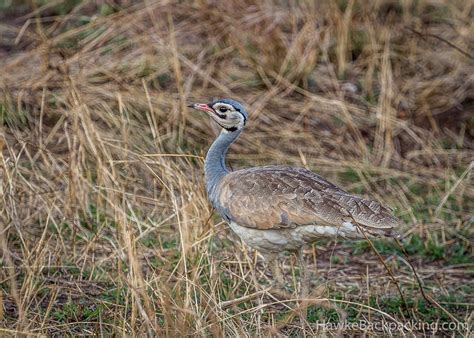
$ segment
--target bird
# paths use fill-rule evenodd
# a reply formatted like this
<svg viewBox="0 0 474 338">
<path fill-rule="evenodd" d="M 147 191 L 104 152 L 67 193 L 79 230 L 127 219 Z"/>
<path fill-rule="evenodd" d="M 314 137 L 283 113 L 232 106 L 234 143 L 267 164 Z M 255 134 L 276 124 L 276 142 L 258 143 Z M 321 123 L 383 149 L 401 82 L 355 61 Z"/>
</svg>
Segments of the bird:
<svg viewBox="0 0 474 338">
<path fill-rule="evenodd" d="M 399 237 L 397 230 L 400 224 L 399 220 L 392 215 L 392 208 L 383 205 L 377 201 L 351 194 L 308 169 L 281 165 L 272 165 L 253 167 L 232 171 L 226 166 L 226 154 L 230 146 L 241 134 L 248 120 L 248 114 L 243 104 L 233 99 L 226 98 L 214 100 L 209 103 L 189 103 L 188 107 L 204 112 L 219 126 L 220 132 L 207 152 L 204 165 L 205 183 L 208 199 L 214 208 L 245 244 L 261 253 L 268 262 L 273 275 L 279 285 L 284 285 L 284 278 L 278 263 L 278 256 L 283 252 L 293 252 L 297 254 L 302 279 L 300 292 L 303 297 L 307 295 L 309 286 L 309 276 L 303 257 L 303 247 L 323 238 L 363 239 L 376 236 Z"/>
</svg>

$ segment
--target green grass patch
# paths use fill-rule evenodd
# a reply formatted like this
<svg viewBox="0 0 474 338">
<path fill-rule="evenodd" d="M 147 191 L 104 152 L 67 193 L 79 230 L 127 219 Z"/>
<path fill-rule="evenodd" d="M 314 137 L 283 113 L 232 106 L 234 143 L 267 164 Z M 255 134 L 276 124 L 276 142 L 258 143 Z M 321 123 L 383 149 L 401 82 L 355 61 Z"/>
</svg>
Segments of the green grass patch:
<svg viewBox="0 0 474 338">
<path fill-rule="evenodd" d="M 431 261 L 444 260 L 453 264 L 465 263 L 471 260 L 467 247 L 460 243 L 456 243 L 449 245 L 442 245 L 433 239 L 424 239 L 417 235 L 412 235 L 409 239 L 402 242 L 403 247 L 408 254 L 412 256 L 419 256 Z M 401 256 L 404 254 L 395 241 L 383 239 L 372 239 L 371 241 L 376 250 L 383 255 L 391 255 L 393 254 Z M 356 255 L 373 251 L 368 241 L 362 240 L 363 241 L 353 242 L 350 244 L 353 248 L 353 254 Z"/>
<path fill-rule="evenodd" d="M 105 310 L 105 306 L 100 303 L 84 304 L 73 302 L 71 301 L 56 309 L 52 311 L 51 316 L 55 321 L 62 323 L 76 322 L 87 321 L 96 321 L 102 315 Z"/>
<path fill-rule="evenodd" d="M 4 103 L 0 102 L 0 125 L 7 126 L 14 129 L 17 128 L 21 128 L 26 126 L 28 118 L 28 113 L 24 110 L 15 108 L 11 105 Z"/>
</svg>

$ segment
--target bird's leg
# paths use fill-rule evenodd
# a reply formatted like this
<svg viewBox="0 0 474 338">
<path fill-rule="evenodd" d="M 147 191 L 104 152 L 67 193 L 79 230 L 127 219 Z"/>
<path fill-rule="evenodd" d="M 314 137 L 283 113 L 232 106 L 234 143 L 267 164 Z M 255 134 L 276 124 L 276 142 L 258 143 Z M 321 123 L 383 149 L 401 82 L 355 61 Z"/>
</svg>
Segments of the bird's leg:
<svg viewBox="0 0 474 338">
<path fill-rule="evenodd" d="M 271 268 L 273 278 L 276 279 L 276 283 L 272 283 L 271 293 L 275 295 L 280 298 L 289 299 L 291 298 L 291 294 L 285 290 L 285 285 L 284 274 L 283 274 L 280 266 L 278 260 L 278 255 L 274 254 L 266 256 L 270 270 Z"/>
<path fill-rule="evenodd" d="M 278 256 L 276 255 L 271 255 L 269 259 L 269 263 L 271 271 L 273 276 L 276 280 L 278 284 L 278 286 L 283 288 L 285 284 L 284 279 L 284 277 L 278 261 Z"/>
<path fill-rule="evenodd" d="M 300 248 L 298 252 L 298 263 L 300 267 L 300 292 L 301 306 L 300 304 L 301 310 L 301 315 L 302 323 L 304 326 L 307 316 L 307 306 L 308 302 L 307 302 L 309 290 L 309 285 L 310 281 L 305 260 L 304 259 L 303 248 Z"/>
</svg>

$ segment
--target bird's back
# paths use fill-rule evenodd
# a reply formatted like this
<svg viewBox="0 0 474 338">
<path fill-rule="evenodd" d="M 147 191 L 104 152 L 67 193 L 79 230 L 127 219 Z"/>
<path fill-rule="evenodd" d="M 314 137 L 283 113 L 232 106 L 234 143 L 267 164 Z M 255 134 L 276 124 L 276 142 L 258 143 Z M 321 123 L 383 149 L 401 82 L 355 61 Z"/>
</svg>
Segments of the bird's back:
<svg viewBox="0 0 474 338">
<path fill-rule="evenodd" d="M 350 194 L 318 175 L 306 169 L 282 166 L 265 166 L 239 170 L 228 174 L 220 181 L 216 203 L 218 209 L 224 218 L 245 228 L 260 230 L 272 230 L 296 228 L 309 225 L 316 225 L 337 228 L 350 224 L 357 232 L 362 231 L 369 235 L 380 235 L 391 236 L 395 235 L 394 229 L 400 224 L 397 219 L 391 215 L 390 210 L 378 202 Z"/>
</svg>

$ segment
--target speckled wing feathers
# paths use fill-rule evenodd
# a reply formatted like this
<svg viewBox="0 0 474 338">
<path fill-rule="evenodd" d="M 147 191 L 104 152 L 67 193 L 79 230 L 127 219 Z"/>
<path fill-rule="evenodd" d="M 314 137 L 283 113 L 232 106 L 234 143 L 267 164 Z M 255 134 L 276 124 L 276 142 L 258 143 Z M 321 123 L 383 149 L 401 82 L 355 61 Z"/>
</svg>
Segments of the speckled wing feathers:
<svg viewBox="0 0 474 338">
<path fill-rule="evenodd" d="M 257 229 L 277 229 L 292 228 L 302 225 L 316 224 L 339 227 L 345 222 L 351 222 L 355 221 L 366 229 L 369 233 L 390 235 L 391 230 L 398 225 L 397 219 L 390 214 L 390 210 L 377 202 L 368 200 L 349 194 L 320 176 L 306 169 L 280 166 L 267 166 L 240 170 L 228 174 L 220 184 L 219 202 L 230 218 L 242 226 Z"/>
</svg>

